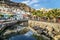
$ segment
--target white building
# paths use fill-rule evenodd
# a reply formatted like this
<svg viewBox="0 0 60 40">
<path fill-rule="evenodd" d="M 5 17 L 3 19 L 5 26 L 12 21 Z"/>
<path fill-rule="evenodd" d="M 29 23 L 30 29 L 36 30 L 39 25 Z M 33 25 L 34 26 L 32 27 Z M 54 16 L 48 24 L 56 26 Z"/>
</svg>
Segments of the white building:
<svg viewBox="0 0 60 40">
<path fill-rule="evenodd" d="M 26 12 L 19 10 L 21 11 L 17 11 L 15 12 L 16 14 L 16 19 L 19 20 L 23 19 L 23 13 L 24 13 Z"/>
</svg>

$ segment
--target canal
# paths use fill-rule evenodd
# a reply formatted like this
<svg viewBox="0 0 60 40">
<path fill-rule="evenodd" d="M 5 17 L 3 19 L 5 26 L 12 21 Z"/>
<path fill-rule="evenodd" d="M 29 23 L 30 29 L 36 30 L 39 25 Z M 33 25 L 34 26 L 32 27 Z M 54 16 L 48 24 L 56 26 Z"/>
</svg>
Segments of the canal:
<svg viewBox="0 0 60 40">
<path fill-rule="evenodd" d="M 33 32 L 31 30 L 26 33 L 22 35 L 19 35 L 13 36 L 10 38 L 8 39 L 11 40 L 36 40 L 33 36 L 32 38 Z"/>
<path fill-rule="evenodd" d="M 5 33 L 3 34 L 5 37 L 5 39 L 3 40 L 7 39 L 8 40 L 37 40 L 31 35 L 35 34 L 29 29 L 27 28 L 29 27 L 20 26 L 22 25 L 18 24 L 13 26 L 12 27 L 7 29 Z"/>
</svg>

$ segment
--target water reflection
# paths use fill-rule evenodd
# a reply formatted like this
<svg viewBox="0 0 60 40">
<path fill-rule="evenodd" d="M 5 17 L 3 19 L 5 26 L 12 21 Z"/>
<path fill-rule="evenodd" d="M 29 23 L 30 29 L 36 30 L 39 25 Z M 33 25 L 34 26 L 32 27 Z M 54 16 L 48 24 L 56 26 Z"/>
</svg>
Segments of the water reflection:
<svg viewBox="0 0 60 40">
<path fill-rule="evenodd" d="M 18 35 L 14 37 L 14 36 L 8 39 L 11 40 L 36 40 L 36 39 L 32 37 L 33 33 L 31 30 L 29 31 L 23 35 Z"/>
<path fill-rule="evenodd" d="M 29 31 L 25 34 L 24 35 L 29 37 L 33 35 L 33 32 L 31 30 Z"/>
</svg>

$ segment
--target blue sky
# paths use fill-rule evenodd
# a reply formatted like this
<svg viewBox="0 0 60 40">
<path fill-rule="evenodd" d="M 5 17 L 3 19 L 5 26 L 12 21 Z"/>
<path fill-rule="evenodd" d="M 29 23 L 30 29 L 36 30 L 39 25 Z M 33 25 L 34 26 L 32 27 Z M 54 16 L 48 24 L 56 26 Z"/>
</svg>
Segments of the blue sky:
<svg viewBox="0 0 60 40">
<path fill-rule="evenodd" d="M 37 9 L 44 8 L 60 8 L 60 0 L 13 0 L 11 1 L 18 2 L 25 3 L 26 4 L 33 8 Z"/>
</svg>

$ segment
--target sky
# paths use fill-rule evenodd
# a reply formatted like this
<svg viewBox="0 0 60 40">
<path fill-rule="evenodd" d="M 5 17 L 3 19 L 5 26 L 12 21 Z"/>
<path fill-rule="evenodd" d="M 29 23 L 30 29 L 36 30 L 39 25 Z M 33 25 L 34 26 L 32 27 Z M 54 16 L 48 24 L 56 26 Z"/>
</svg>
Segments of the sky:
<svg viewBox="0 0 60 40">
<path fill-rule="evenodd" d="M 60 0 L 13 0 L 11 1 L 18 2 L 24 3 L 31 7 L 35 9 L 46 8 L 60 8 Z"/>
</svg>

